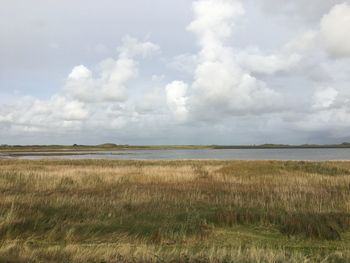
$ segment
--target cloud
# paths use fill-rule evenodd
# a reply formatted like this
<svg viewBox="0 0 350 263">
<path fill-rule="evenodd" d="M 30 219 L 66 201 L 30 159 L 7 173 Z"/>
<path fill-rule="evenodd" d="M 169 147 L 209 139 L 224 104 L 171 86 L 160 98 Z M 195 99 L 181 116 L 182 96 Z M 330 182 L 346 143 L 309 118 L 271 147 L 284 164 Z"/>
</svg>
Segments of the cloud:
<svg viewBox="0 0 350 263">
<path fill-rule="evenodd" d="M 29 97 L 25 97 L 18 100 L 16 104 L 12 105 L 5 111 L 0 114 L 0 123 L 5 121 L 10 124 L 10 127 L 6 127 L 18 131 L 26 131 L 39 132 L 67 129 L 79 129 L 81 123 L 89 118 L 89 111 L 83 103 L 65 98 L 59 95 L 54 95 L 49 100 L 44 101 Z"/>
<path fill-rule="evenodd" d="M 345 0 L 309 0 L 308 1 L 302 0 L 284 1 L 276 0 L 262 0 L 258 2 L 262 7 L 265 12 L 270 15 L 274 15 L 288 19 L 295 19 L 308 22 L 318 22 L 321 16 L 329 10 L 333 5 L 341 3 Z"/>
<path fill-rule="evenodd" d="M 86 102 L 92 102 L 125 101 L 127 98 L 127 85 L 130 80 L 137 76 L 138 71 L 137 64 L 132 59 L 126 58 L 120 58 L 116 60 L 110 59 L 104 61 L 99 65 L 101 69 L 97 78 L 94 78 L 92 72 L 83 65 L 78 66 L 73 69 L 68 78 L 65 85 L 65 92 L 75 99 Z"/>
<path fill-rule="evenodd" d="M 319 50 L 324 50 L 333 58 L 350 57 L 350 27 L 348 26 L 350 23 L 350 4 L 343 2 L 345 3 L 334 5 L 324 16 L 320 18 L 317 30 L 306 31 L 298 37 L 288 43 L 286 49 L 302 52 L 314 49 Z"/>
<path fill-rule="evenodd" d="M 195 17 L 194 21 L 186 28 L 197 35 L 202 45 L 215 45 L 219 41 L 220 41 L 231 36 L 235 21 L 245 13 L 243 6 L 241 2 L 237 0 L 201 0 L 193 2 L 193 9 Z"/>
<path fill-rule="evenodd" d="M 303 53 L 308 52 L 315 52 L 323 50 L 327 52 L 333 59 L 341 58 L 350 56 L 350 29 L 348 25 L 350 24 L 350 5 L 346 2 L 341 4 L 337 4 L 330 8 L 327 13 L 322 16 L 318 21 L 317 29 L 313 30 L 307 30 L 303 33 L 288 43 L 285 48 L 290 51 Z"/>
<path fill-rule="evenodd" d="M 245 50 L 238 53 L 237 58 L 239 64 L 246 70 L 252 73 L 271 75 L 275 74 L 279 72 L 286 72 L 292 69 L 299 63 L 301 59 L 301 55 L 297 53 L 288 54 L 288 53 L 285 54 L 281 52 L 274 52 L 270 54 L 264 54 L 258 47 L 253 49 Z"/>
<path fill-rule="evenodd" d="M 347 2 L 342 4 L 336 5 L 330 10 L 330 12 L 323 17 L 320 24 L 320 34 L 326 49 L 332 56 L 337 57 L 346 57 L 350 56 L 350 6 Z"/>
<path fill-rule="evenodd" d="M 221 1 L 199 0 L 193 4 L 195 19 L 187 29 L 196 35 L 200 49 L 198 53 L 192 55 L 197 59 L 193 75 L 193 82 L 189 84 L 182 81 L 176 81 L 168 84 L 175 89 L 179 86 L 184 87 L 178 97 L 181 102 L 180 107 L 169 107 L 175 114 L 180 109 L 187 114 L 182 114 L 182 121 L 187 117 L 187 121 L 202 120 L 218 121 L 235 116 L 255 116 L 268 113 L 270 117 L 277 114 L 284 122 L 284 128 L 289 127 L 301 133 L 319 131 L 338 134 L 337 129 L 338 125 L 332 120 L 349 120 L 350 107 L 345 99 L 339 100 L 340 94 L 347 95 L 332 87 L 321 88 L 312 94 L 311 89 L 314 84 L 316 71 L 326 64 L 328 74 L 333 77 L 321 78 L 317 76 L 317 85 L 322 85 L 322 81 L 331 82 L 336 85 L 342 81 L 335 72 L 340 68 L 331 62 L 323 55 L 324 47 L 322 43 L 324 35 L 324 20 L 330 15 L 335 20 L 335 12 L 338 18 L 335 23 L 343 33 L 340 38 L 335 28 L 334 35 L 329 35 L 336 47 L 333 51 L 326 45 L 325 51 L 332 55 L 347 56 L 347 38 L 350 34 L 346 32 L 347 13 L 344 9 L 347 4 L 336 6 L 321 21 L 319 30 L 307 30 L 284 45 L 280 50 L 262 51 L 259 47 L 255 48 L 242 49 L 232 48 L 227 42 L 233 34 L 235 26 L 245 12 L 239 1 Z M 299 78 L 304 81 L 304 85 L 310 84 L 310 90 L 305 97 L 300 93 L 296 92 L 289 99 L 286 94 L 280 94 L 268 86 L 266 82 L 272 80 L 278 72 L 287 72 L 295 79 Z M 258 75 L 269 75 L 268 79 L 258 79 Z M 349 126 L 344 124 L 342 129 Z M 290 88 L 295 89 L 291 84 Z"/>
<path fill-rule="evenodd" d="M 293 52 L 302 52 L 309 49 L 314 48 L 316 39 L 318 35 L 318 32 L 314 30 L 309 30 L 305 32 L 304 32 L 300 35 L 296 37 L 290 41 L 286 44 L 285 49 L 290 51 Z"/>
<path fill-rule="evenodd" d="M 350 127 L 350 118 L 349 105 L 343 105 L 343 107 L 324 110 L 320 111 L 316 111 L 312 113 L 300 115 L 297 115 L 293 121 L 289 121 L 288 124 L 291 129 L 302 134 L 302 133 L 306 133 L 312 136 L 315 136 L 315 134 L 321 133 L 332 139 L 347 137 L 350 136 L 348 132 Z"/>
<path fill-rule="evenodd" d="M 149 89 L 143 92 L 142 97 L 136 103 L 136 110 L 139 114 L 148 115 L 155 115 L 165 114 L 163 113 L 166 107 L 166 103 L 164 100 L 164 93 L 163 89 L 156 87 L 155 88 Z"/>
<path fill-rule="evenodd" d="M 138 56 L 145 57 L 159 51 L 159 47 L 151 42 L 140 42 L 135 39 L 130 37 L 124 38 L 122 46 L 118 48 L 119 52 L 117 59 L 108 59 L 104 60 L 97 65 L 97 69 L 93 71 L 83 65 L 75 66 L 68 76 L 63 89 L 46 100 L 42 100 L 31 97 L 22 97 L 18 99 L 16 103 L 4 108 L 0 109 L 0 129 L 9 129 L 15 132 L 26 132 L 30 133 L 47 132 L 49 131 L 55 133 L 63 131 L 98 128 L 103 126 L 107 129 L 113 128 L 117 129 L 122 127 L 126 124 L 137 120 L 138 115 L 133 106 L 130 106 L 127 97 L 128 82 L 137 76 L 139 64 L 137 58 Z"/>
<path fill-rule="evenodd" d="M 223 0 L 200 0 L 193 3 L 193 8 L 195 16 L 194 21 L 189 25 L 187 29 L 196 35 L 200 49 L 199 53 L 194 55 L 197 59 L 192 84 L 188 84 L 182 81 L 176 81 L 171 83 L 167 86 L 167 90 L 180 90 L 177 99 L 173 100 L 170 109 L 174 111 L 175 116 L 181 115 L 182 121 L 186 116 L 191 120 L 203 120 L 217 118 L 217 114 L 234 115 L 259 114 L 272 111 L 277 107 L 279 96 L 276 92 L 266 87 L 263 82 L 258 80 L 240 65 L 232 48 L 225 43 L 232 35 L 236 23 L 245 13 L 241 1 Z M 276 71 L 278 66 L 274 66 Z M 175 103 L 177 101 L 181 103 Z"/>
<path fill-rule="evenodd" d="M 92 138 L 115 138 L 131 142 L 152 143 L 197 142 L 206 143 L 264 142 L 269 139 L 276 140 L 282 133 L 284 143 L 290 138 L 298 138 L 299 143 L 308 138 L 318 138 L 319 134 L 336 135 L 346 135 L 350 127 L 349 58 L 349 1 L 328 0 L 307 2 L 300 0 L 283 2 L 279 0 L 263 0 L 258 2 L 271 9 L 264 13 L 254 2 L 238 0 L 195 0 L 187 3 L 192 5 L 194 17 L 187 27 L 187 34 L 193 35 L 196 41 L 185 37 L 185 26 L 180 35 L 169 28 L 166 20 L 155 37 L 167 47 L 161 51 L 159 46 L 148 40 L 142 41 L 129 36 L 123 38 L 115 57 L 111 53 L 112 42 L 118 34 L 108 34 L 108 40 L 95 33 L 89 38 L 75 44 L 79 47 L 80 56 L 65 56 L 70 61 L 85 61 L 82 65 L 77 64 L 66 77 L 59 75 L 56 79 L 65 79 L 64 85 L 58 90 L 48 89 L 54 81 L 45 82 L 51 78 L 52 67 L 39 73 L 36 80 L 44 79 L 42 87 L 37 87 L 29 81 L 29 89 L 21 89 L 18 94 L 10 94 L 11 83 L 3 83 L 0 98 L 0 138 L 13 136 L 16 140 L 24 135 L 36 137 L 39 143 L 44 135 L 60 137 L 60 143 L 73 134 L 84 137 L 85 142 Z M 60 43 L 60 48 L 54 51 L 57 56 L 64 55 L 66 42 L 59 38 L 44 42 L 46 46 L 50 43 Z M 93 66 L 102 55 L 108 58 Z M 271 18 L 271 14 L 281 16 L 283 20 Z M 18 66 L 12 75 L 22 74 Z M 3 62 L 5 71 L 10 67 Z M 148 59 L 156 54 L 158 59 Z M 64 72 L 68 68 L 61 65 Z M 22 94 L 32 94 L 28 98 Z M 175 140 L 169 142 L 169 136 Z M 188 21 L 186 17 L 181 23 Z M 234 140 L 230 134 L 235 134 Z"/>
<path fill-rule="evenodd" d="M 319 90 L 314 93 L 313 98 L 313 102 L 312 107 L 315 109 L 326 109 L 333 105 L 339 93 L 337 90 L 331 87 L 327 87 Z"/>
<path fill-rule="evenodd" d="M 156 53 L 160 52 L 160 47 L 157 45 L 153 43 L 148 41 L 144 42 L 141 42 L 135 38 L 128 36 L 127 36 L 123 38 L 123 44 L 121 47 L 117 48 L 118 52 L 120 55 L 120 57 L 124 57 L 131 58 L 137 56 L 141 56 L 144 58 L 153 54 Z"/>
<path fill-rule="evenodd" d="M 186 95 L 188 89 L 188 85 L 185 83 L 181 81 L 174 81 L 166 86 L 166 96 L 167 104 L 174 114 L 176 119 L 181 122 L 187 120 L 188 116 L 188 112 L 187 103 L 188 99 Z"/>
<path fill-rule="evenodd" d="M 133 58 L 139 56 L 145 57 L 159 51 L 159 47 L 151 42 L 139 42 L 136 38 L 127 37 L 123 39 L 123 45 L 118 48 L 119 55 L 116 60 L 110 58 L 103 61 L 98 65 L 98 71 L 95 75 L 93 72 L 83 65 L 76 66 L 69 75 L 64 88 L 64 91 L 74 99 L 88 103 L 105 102 L 122 102 L 127 100 L 127 86 L 130 80 L 134 79 L 138 74 L 138 62 Z"/>
</svg>

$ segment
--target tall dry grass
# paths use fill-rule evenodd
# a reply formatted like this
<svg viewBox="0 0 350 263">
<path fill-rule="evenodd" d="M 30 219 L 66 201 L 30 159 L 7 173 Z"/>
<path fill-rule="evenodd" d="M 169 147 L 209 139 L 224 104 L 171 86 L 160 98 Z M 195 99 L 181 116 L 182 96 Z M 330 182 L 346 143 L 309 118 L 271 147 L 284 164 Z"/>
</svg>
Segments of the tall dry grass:
<svg viewBox="0 0 350 263">
<path fill-rule="evenodd" d="M 350 162 L 289 162 L 267 161 L 165 161 L 47 160 L 35 161 L 13 160 L 0 160 L 0 257 L 9 261 L 60 262 L 112 262 L 119 257 L 119 261 L 156 261 L 205 262 L 231 262 L 255 262 L 259 257 L 261 262 L 307 262 L 332 258 L 348 259 L 350 216 Z M 254 243 L 261 231 L 266 231 L 261 244 Z"/>
</svg>

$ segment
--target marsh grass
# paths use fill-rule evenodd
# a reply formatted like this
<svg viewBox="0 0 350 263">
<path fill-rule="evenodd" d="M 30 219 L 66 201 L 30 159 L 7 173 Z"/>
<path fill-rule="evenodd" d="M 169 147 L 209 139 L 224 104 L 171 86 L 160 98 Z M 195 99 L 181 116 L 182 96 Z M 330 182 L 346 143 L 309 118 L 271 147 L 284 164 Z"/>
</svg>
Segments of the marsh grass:
<svg viewBox="0 0 350 263">
<path fill-rule="evenodd" d="M 42 160 L 36 161 L 14 160 L 0 160 L 0 261 L 19 262 L 149 262 L 318 262 L 348 262 L 350 243 L 350 162 L 289 162 L 267 161 L 118 161 L 96 160 Z"/>
</svg>

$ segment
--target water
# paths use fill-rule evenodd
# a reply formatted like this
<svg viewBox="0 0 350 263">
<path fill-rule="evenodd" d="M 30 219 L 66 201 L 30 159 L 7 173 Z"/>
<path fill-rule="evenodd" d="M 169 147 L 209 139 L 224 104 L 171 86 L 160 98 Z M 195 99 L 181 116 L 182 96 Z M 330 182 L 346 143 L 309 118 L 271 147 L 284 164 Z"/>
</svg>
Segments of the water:
<svg viewBox="0 0 350 263">
<path fill-rule="evenodd" d="M 206 159 L 229 160 L 350 160 L 350 149 L 224 149 L 220 150 L 206 149 L 202 150 L 138 150 L 116 151 L 110 152 L 106 151 L 102 152 L 94 152 L 86 153 L 82 152 L 78 153 L 60 153 L 20 153 L 25 155 L 10 157 L 5 154 L 0 155 L 0 158 L 35 159 L 51 158 L 58 159 L 109 159 L 132 160 L 168 160 L 191 159 Z M 69 155 L 61 155 L 63 154 L 71 154 Z"/>
</svg>

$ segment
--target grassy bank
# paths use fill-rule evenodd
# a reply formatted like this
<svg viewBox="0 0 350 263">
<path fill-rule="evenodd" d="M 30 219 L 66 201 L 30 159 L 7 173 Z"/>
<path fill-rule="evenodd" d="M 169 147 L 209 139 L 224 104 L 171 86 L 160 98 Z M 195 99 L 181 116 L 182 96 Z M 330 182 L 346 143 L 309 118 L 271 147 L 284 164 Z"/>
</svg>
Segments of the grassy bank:
<svg viewBox="0 0 350 263">
<path fill-rule="evenodd" d="M 68 152 L 72 153 L 77 152 L 88 152 L 111 151 L 136 150 L 190 150 L 213 149 L 214 146 L 186 145 L 161 145 L 147 146 L 127 145 L 105 144 L 99 145 L 25 145 L 27 146 L 19 145 L 0 145 L 0 152 L 6 153 L 17 152 L 29 152 L 33 153 L 40 152 Z"/>
<path fill-rule="evenodd" d="M 321 162 L 235 161 L 153 161 L 59 160 L 26 161 L 21 160 L 0 160 L 0 262 L 186 262 L 350 262 L 350 162 Z"/>
<path fill-rule="evenodd" d="M 29 152 L 33 153 L 40 152 L 68 152 L 72 153 L 77 152 L 88 152 L 111 151 L 136 150 L 194 150 L 213 149 L 217 150 L 238 149 L 345 149 L 350 148 L 350 143 L 317 145 L 317 144 L 290 145 L 284 144 L 273 144 L 251 145 L 148 145 L 141 146 L 133 145 L 120 145 L 109 143 L 105 144 L 95 145 L 0 145 L 0 153 L 14 153 Z"/>
</svg>

